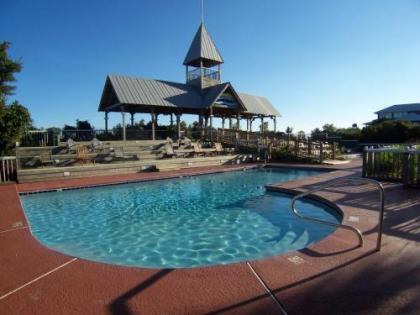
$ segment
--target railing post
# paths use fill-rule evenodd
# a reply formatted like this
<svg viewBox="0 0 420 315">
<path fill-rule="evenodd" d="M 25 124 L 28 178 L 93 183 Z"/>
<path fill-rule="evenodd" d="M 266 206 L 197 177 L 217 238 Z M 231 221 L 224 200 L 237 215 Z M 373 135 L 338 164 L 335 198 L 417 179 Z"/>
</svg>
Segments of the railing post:
<svg viewBox="0 0 420 315">
<path fill-rule="evenodd" d="M 311 151 L 312 151 L 311 145 L 312 146 L 311 140 L 308 140 L 308 156 L 310 157 L 312 153 Z"/>
<path fill-rule="evenodd" d="M 368 174 L 367 175 L 368 159 L 368 154 L 367 150 L 364 150 L 363 153 L 363 160 L 362 173 L 362 177 L 366 178 Z"/>
<path fill-rule="evenodd" d="M 410 153 L 408 152 L 404 152 L 403 154 L 403 158 L 402 163 L 403 161 L 402 170 L 402 181 L 404 186 L 405 186 L 409 185 L 410 181 L 410 176 L 409 171 L 410 173 L 409 167 Z"/>
</svg>

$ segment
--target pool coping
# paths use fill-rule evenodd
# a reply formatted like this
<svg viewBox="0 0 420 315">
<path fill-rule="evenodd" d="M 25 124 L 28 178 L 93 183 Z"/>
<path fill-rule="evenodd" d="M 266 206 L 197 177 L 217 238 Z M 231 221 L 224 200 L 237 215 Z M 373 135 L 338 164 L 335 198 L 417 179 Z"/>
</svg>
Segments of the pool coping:
<svg viewBox="0 0 420 315">
<path fill-rule="evenodd" d="M 279 263 L 288 265 L 292 274 L 294 267 L 304 264 L 308 265 L 308 272 L 314 272 L 314 270 L 323 269 L 323 266 L 319 266 L 320 261 L 315 258 L 305 256 L 304 250 L 323 251 L 331 245 L 333 247 L 342 246 L 346 247 L 353 246 L 353 240 L 346 239 L 348 236 L 345 231 L 337 230 L 320 241 L 302 250 L 295 251 L 272 257 L 255 260 L 247 262 L 236 263 L 218 266 L 210 266 L 180 269 L 185 273 L 194 273 L 194 270 L 200 269 L 211 274 L 215 272 L 217 273 L 221 270 L 234 270 L 242 268 L 246 264 L 251 264 L 250 268 L 255 268 L 255 272 L 266 282 L 270 291 L 269 294 L 276 296 L 276 300 L 281 300 L 274 291 L 275 288 L 271 286 L 269 279 L 263 275 L 268 266 L 272 266 Z M 295 194 L 301 192 L 303 184 L 308 181 L 314 183 L 342 176 L 354 175 L 359 170 L 342 170 L 338 167 L 328 167 L 323 169 L 331 172 L 313 176 L 284 183 L 275 185 L 269 185 L 269 189 L 291 193 Z M 330 259 L 322 259 L 321 263 L 330 266 L 336 259 L 340 262 L 345 261 L 351 261 L 355 256 L 359 257 L 369 252 L 374 251 L 374 238 L 367 236 L 364 248 L 360 249 L 354 248 L 341 254 L 340 253 Z M 134 269 L 140 271 L 143 269 L 155 271 L 160 269 L 155 269 L 136 267 L 115 266 L 97 262 L 84 261 L 84 259 L 77 259 L 78 264 L 87 264 L 91 270 L 105 268 L 112 272 L 127 272 Z M 321 198 L 317 200 L 325 203 L 329 206 L 333 205 L 335 209 L 339 209 L 343 214 L 343 220 L 354 213 L 358 215 L 357 211 L 353 212 L 351 208 L 344 208 L 337 206 L 333 199 L 325 195 L 316 193 L 313 198 Z M 73 257 L 58 253 L 41 245 L 41 251 L 54 252 L 47 255 L 56 256 L 65 256 L 59 259 L 69 260 Z M 214 167 L 210 170 L 192 170 L 193 175 L 184 175 L 188 172 L 182 172 L 184 176 L 204 175 L 210 173 L 214 173 Z M 29 229 L 22 228 L 20 233 L 30 233 L 29 246 L 39 246 L 38 242 L 32 235 Z M 133 181 L 122 181 L 110 183 L 112 185 L 124 183 L 141 182 L 146 180 L 141 179 Z M 167 179 L 180 177 L 169 172 L 165 176 L 157 179 Z M 218 173 L 226 171 L 234 171 L 235 167 L 216 169 Z M 14 185 L 16 194 L 28 192 L 27 190 L 20 191 L 19 187 L 25 187 L 25 186 Z M 286 166 L 282 164 L 276 166 L 278 167 L 303 168 L 295 164 Z M 24 214 L 19 201 L 19 205 L 15 205 L 20 212 Z M 367 229 L 366 225 L 360 223 L 360 227 L 363 231 Z M 357 222 L 352 222 L 353 227 L 359 225 Z M 320 169 L 321 167 L 309 167 L 311 169 Z M 235 170 L 244 169 L 242 165 Z M 252 167 L 260 167 L 260 163 Z M 284 268 L 280 272 L 285 273 Z M 270 308 L 269 302 L 266 307 Z M 80 188 L 69 187 L 69 188 L 80 189 Z M 0 310 L 2 309 L 0 299 Z M 305 164 L 304 168 L 309 168 Z M 273 166 L 273 163 L 267 166 Z"/>
</svg>

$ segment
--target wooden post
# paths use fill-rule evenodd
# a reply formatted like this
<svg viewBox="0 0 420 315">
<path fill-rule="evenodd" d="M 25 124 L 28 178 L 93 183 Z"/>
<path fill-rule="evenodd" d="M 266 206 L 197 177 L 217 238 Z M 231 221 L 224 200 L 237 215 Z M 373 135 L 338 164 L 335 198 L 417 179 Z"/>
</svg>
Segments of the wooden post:
<svg viewBox="0 0 420 315">
<path fill-rule="evenodd" d="M 213 141 L 213 117 L 212 113 L 209 117 L 210 123 L 210 141 Z"/>
<path fill-rule="evenodd" d="M 134 117 L 135 113 L 133 112 L 129 113 L 131 114 L 131 125 L 133 128 L 134 124 Z"/>
<path fill-rule="evenodd" d="M 367 169 L 368 167 L 368 154 L 367 150 L 364 150 L 363 153 L 363 160 L 362 173 L 362 177 L 366 178 L 368 175 Z"/>
<path fill-rule="evenodd" d="M 108 133 L 108 120 L 109 120 L 108 116 L 108 112 L 105 112 L 105 132 Z"/>
<path fill-rule="evenodd" d="M 121 106 L 122 122 L 122 129 L 123 133 L 122 138 L 123 141 L 126 141 L 126 131 L 125 114 L 124 108 L 125 107 Z"/>
<path fill-rule="evenodd" d="M 208 136 L 208 123 L 209 117 L 206 115 L 204 119 L 204 135 L 206 139 Z"/>
<path fill-rule="evenodd" d="M 310 138 L 307 143 L 308 145 L 308 157 L 310 157 L 312 153 L 312 144 Z"/>
<path fill-rule="evenodd" d="M 152 130 L 152 140 L 155 140 L 156 138 L 156 116 L 153 110 L 151 114 Z"/>
<path fill-rule="evenodd" d="M 176 118 L 177 130 L 177 136 L 179 140 L 181 137 L 181 128 L 180 124 L 181 114 L 176 114 Z"/>
<path fill-rule="evenodd" d="M 410 183 L 410 169 L 409 165 L 410 159 L 410 153 L 408 152 L 404 152 L 402 156 L 403 156 L 402 163 L 403 163 L 402 168 L 402 181 L 404 186 L 408 186 Z"/>
<path fill-rule="evenodd" d="M 276 116 L 273 116 L 273 120 L 274 128 L 273 129 L 275 134 L 277 131 L 277 121 Z"/>
</svg>

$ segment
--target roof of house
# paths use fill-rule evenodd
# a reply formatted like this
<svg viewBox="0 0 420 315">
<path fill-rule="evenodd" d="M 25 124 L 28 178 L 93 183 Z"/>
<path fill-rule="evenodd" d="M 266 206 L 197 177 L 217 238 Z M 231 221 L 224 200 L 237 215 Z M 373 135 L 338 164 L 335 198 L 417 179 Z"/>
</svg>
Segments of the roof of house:
<svg viewBox="0 0 420 315">
<path fill-rule="evenodd" d="M 404 111 L 402 112 L 409 111 L 420 111 L 420 103 L 413 103 L 409 104 L 401 104 L 393 105 L 383 109 L 376 112 L 375 113 L 375 114 L 384 113 L 399 112 Z"/>
<path fill-rule="evenodd" d="M 103 111 L 108 110 L 114 106 L 127 105 L 133 108 L 140 106 L 156 107 L 165 108 L 169 110 L 176 108 L 181 110 L 194 111 L 207 109 L 215 103 L 222 93 L 229 91 L 234 97 L 238 99 L 238 103 L 243 107 L 245 113 L 256 115 L 275 116 L 281 116 L 275 108 L 266 98 L 242 93 L 237 93 L 230 83 L 223 83 L 204 89 L 202 95 L 199 89 L 191 85 L 166 81 L 140 78 L 117 75 L 109 75 L 106 80 L 104 90 L 100 102 L 98 111 Z"/>
<path fill-rule="evenodd" d="M 203 61 L 203 66 L 207 67 L 211 67 L 220 64 L 224 62 L 219 52 L 205 26 L 202 22 L 191 44 L 183 64 L 198 67 L 200 66 L 200 61 Z"/>
</svg>

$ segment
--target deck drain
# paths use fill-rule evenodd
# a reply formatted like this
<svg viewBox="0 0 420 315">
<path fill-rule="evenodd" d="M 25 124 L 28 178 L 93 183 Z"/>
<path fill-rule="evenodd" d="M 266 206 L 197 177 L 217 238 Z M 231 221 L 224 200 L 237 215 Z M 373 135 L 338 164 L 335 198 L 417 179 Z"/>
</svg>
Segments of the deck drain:
<svg viewBox="0 0 420 315">
<path fill-rule="evenodd" d="M 293 257 L 288 257 L 288 260 L 293 263 L 296 264 L 301 264 L 305 262 L 306 261 L 302 258 L 298 256 L 291 256 Z"/>
<path fill-rule="evenodd" d="M 348 221 L 351 222 L 359 222 L 359 217 L 357 216 L 349 216 Z"/>
</svg>

